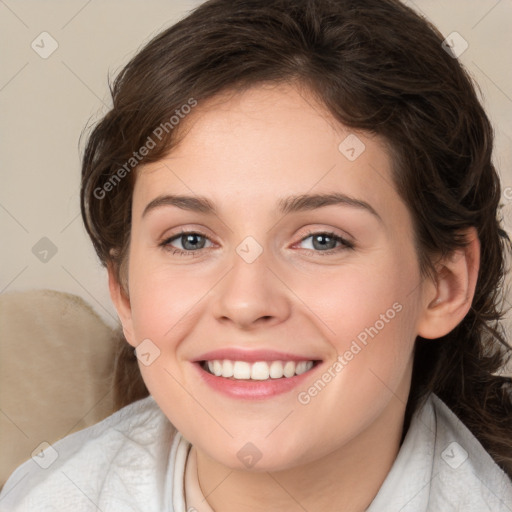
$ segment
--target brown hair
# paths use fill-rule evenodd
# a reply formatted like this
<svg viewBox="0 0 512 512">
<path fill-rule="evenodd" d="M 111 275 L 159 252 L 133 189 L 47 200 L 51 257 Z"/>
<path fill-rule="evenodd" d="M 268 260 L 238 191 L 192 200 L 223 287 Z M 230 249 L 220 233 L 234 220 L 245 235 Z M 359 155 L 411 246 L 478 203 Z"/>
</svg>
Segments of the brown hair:
<svg viewBox="0 0 512 512">
<path fill-rule="evenodd" d="M 159 160 L 176 144 L 178 131 L 169 126 L 169 119 L 193 98 L 199 102 L 224 91 L 240 91 L 263 82 L 289 82 L 306 86 L 343 125 L 377 134 L 389 143 L 393 157 L 395 186 L 412 214 L 418 258 L 423 276 L 433 276 L 435 259 L 465 245 L 463 230 L 474 225 L 481 241 L 481 263 L 473 305 L 461 324 L 438 341 L 417 337 L 411 389 L 405 415 L 404 436 L 413 413 L 433 391 L 457 414 L 501 467 L 512 477 L 512 426 L 511 377 L 496 375 L 511 355 L 502 327 L 505 250 L 512 247 L 500 224 L 498 210 L 501 193 L 499 179 L 491 161 L 493 131 L 469 77 L 461 64 L 442 47 L 443 37 L 434 26 L 400 2 L 392 0 L 209 0 L 149 42 L 119 73 L 111 90 L 114 106 L 92 130 L 83 156 L 81 206 L 84 223 L 102 263 L 113 267 L 121 283 L 126 282 L 123 267 L 130 241 L 131 203 L 135 176 L 126 165 L 137 149 L 147 145 L 149 138 L 155 143 L 143 163 Z M 118 361 L 118 407 L 147 394 L 131 348 L 124 342 Z M 156 138 L 156 127 L 170 127 Z M 124 396 L 126 382 L 137 382 Z"/>
</svg>

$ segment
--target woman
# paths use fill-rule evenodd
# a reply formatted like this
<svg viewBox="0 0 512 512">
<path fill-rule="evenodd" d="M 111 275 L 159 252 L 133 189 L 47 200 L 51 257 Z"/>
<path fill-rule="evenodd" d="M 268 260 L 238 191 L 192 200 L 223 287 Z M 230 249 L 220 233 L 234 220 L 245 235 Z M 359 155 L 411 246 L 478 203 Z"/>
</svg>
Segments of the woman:
<svg viewBox="0 0 512 512">
<path fill-rule="evenodd" d="M 493 132 L 468 77 L 435 28 L 401 3 L 391 0 L 210 0 L 150 42 L 121 72 L 113 87 L 113 107 L 91 133 L 83 160 L 81 197 L 84 222 L 102 263 L 108 267 L 110 291 L 127 339 L 123 350 L 135 351 L 140 373 L 127 372 L 119 382 L 129 382 L 135 393 L 118 398 L 125 407 L 101 423 L 54 444 L 59 459 L 46 472 L 23 464 L 11 477 L 0 498 L 6 510 L 98 509 L 104 510 L 341 510 L 348 511 L 507 510 L 512 508 L 511 379 L 494 375 L 510 355 L 499 321 L 506 238 L 497 217 L 501 186 L 491 161 Z"/>
</svg>

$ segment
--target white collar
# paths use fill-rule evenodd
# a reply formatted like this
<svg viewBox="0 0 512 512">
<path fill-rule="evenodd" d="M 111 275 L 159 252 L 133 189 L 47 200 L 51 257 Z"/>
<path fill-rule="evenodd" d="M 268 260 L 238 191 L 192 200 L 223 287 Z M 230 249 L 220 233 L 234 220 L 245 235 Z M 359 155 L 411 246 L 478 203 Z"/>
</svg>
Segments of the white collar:
<svg viewBox="0 0 512 512">
<path fill-rule="evenodd" d="M 439 397 L 431 393 L 422 408 L 414 413 L 408 430 L 395 461 L 379 491 L 366 512 L 431 512 L 463 510 L 467 512 L 512 512 L 512 482 L 491 457 L 476 438 Z M 173 442 L 170 459 L 175 461 L 174 467 L 169 468 L 167 488 L 169 492 L 165 502 L 173 512 L 186 512 L 184 476 L 191 443 L 178 432 Z"/>
</svg>

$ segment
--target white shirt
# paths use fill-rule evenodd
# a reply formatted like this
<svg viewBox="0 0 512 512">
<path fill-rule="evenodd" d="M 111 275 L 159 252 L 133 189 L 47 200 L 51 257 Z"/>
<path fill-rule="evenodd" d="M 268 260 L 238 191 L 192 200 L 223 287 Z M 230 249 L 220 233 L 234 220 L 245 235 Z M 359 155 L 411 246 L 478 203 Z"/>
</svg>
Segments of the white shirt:
<svg viewBox="0 0 512 512">
<path fill-rule="evenodd" d="M 198 512 L 212 512 L 199 487 L 194 457 L 189 457 L 191 445 L 171 424 L 150 396 L 125 407 L 97 424 L 66 437 L 45 450 L 42 456 L 26 461 L 13 472 L 0 493 L 0 512 L 186 512 L 194 507 Z M 415 413 L 393 466 L 367 512 L 512 512 L 512 482 L 493 460 L 474 436 L 436 395 L 431 394 L 423 408 Z"/>
</svg>

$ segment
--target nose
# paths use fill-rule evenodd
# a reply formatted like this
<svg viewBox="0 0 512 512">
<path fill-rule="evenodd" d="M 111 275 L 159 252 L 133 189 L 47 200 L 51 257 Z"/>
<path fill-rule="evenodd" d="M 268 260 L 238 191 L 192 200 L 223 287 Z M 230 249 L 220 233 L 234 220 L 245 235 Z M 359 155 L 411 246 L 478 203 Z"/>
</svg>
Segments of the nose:
<svg viewBox="0 0 512 512">
<path fill-rule="evenodd" d="M 216 288 L 212 304 L 214 315 L 219 322 L 233 325 L 240 329 L 247 330 L 252 330 L 262 326 L 274 326 L 284 321 L 289 317 L 291 310 L 291 294 L 289 289 L 275 270 L 269 266 L 270 262 L 264 250 L 254 261 L 246 260 L 236 252 L 232 260 L 232 266 Z"/>
</svg>

